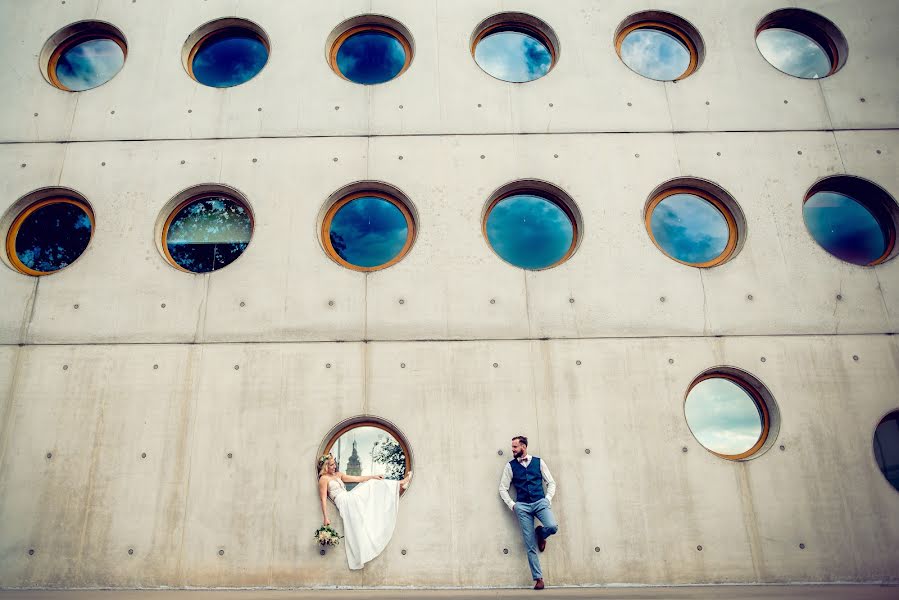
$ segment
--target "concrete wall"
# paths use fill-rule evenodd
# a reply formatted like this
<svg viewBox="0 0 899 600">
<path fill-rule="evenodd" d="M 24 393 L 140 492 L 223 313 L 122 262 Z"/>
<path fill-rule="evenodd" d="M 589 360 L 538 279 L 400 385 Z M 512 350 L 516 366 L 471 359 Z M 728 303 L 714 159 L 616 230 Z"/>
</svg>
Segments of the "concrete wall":
<svg viewBox="0 0 899 600">
<path fill-rule="evenodd" d="M 849 64 L 820 83 L 793 79 L 768 66 L 753 45 L 754 26 L 767 12 L 797 2 L 677 0 L 634 2 L 348 1 L 326 3 L 151 0 L 1 1 L 0 52 L 12 67 L 0 71 L 0 216 L 33 189 L 63 185 L 84 194 L 96 213 L 95 236 L 82 258 L 61 273 L 37 279 L 0 267 L 0 587 L 49 586 L 527 585 L 529 578 L 518 531 L 495 492 L 512 434 L 527 433 L 560 482 L 555 508 L 562 527 L 543 559 L 549 581 L 559 584 L 832 581 L 895 581 L 899 568 L 899 496 L 879 472 L 872 453 L 873 427 L 899 402 L 899 260 L 867 269 L 840 262 L 815 244 L 802 222 L 802 199 L 813 182 L 838 172 L 866 177 L 899 199 L 899 4 L 889 0 L 801 2 L 835 22 L 850 42 Z M 416 479 L 402 503 L 395 537 L 383 555 L 360 573 L 347 571 L 342 547 L 321 558 L 310 536 L 320 522 L 312 466 L 322 438 L 339 420 L 368 413 L 394 422 L 412 444 Z M 584 218 L 583 240 L 572 259 L 549 272 L 522 272 L 500 261 L 481 236 L 480 218 L 490 192 L 521 177 L 547 180 L 570 194 Z M 322 207 L 333 191 L 360 179 L 386 181 L 408 194 L 419 215 L 418 239 L 406 259 L 386 270 L 367 275 L 345 270 L 324 255 L 316 230 Z M 729 191 L 743 211 L 748 233 L 737 257 L 721 267 L 700 271 L 674 262 L 655 249 L 643 226 L 643 207 L 655 186 L 678 176 L 704 177 Z M 775 447 L 752 461 L 733 463 L 714 457 L 693 440 L 683 415 L 684 392 L 697 374 L 718 364 L 747 369 L 771 389 L 781 416 Z M 212 275 L 186 275 L 165 263 L 153 235 L 167 203 L 185 188 L 206 183 L 228 184 L 247 196 L 257 221 L 252 242 L 238 262 Z M 491 79 L 472 62 L 466 45 L 477 22 L 502 9 L 534 13 L 552 25 L 561 41 L 561 62 L 546 78 L 519 87 Z M 697 73 L 676 85 L 651 82 L 631 73 L 613 52 L 613 31 L 628 14 L 644 8 L 670 10 L 690 20 L 703 33 L 707 58 Z M 330 72 L 324 57 L 327 34 L 345 18 L 368 12 L 388 14 L 412 30 L 417 53 L 409 71 L 386 86 L 353 86 Z M 130 45 L 127 65 L 113 81 L 88 93 L 66 94 L 45 83 L 36 60 L 45 39 L 64 25 L 87 17 L 108 20 L 124 31 Z M 271 61 L 256 79 L 225 92 L 199 86 L 183 72 L 180 48 L 195 27 L 224 15 L 258 22 L 273 42 Z"/>
</svg>

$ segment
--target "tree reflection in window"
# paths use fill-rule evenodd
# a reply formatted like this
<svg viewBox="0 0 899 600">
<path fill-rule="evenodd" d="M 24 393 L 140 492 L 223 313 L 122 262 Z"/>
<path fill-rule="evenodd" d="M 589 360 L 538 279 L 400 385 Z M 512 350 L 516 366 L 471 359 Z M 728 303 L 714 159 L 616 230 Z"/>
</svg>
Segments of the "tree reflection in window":
<svg viewBox="0 0 899 600">
<path fill-rule="evenodd" d="M 14 235 L 12 249 L 15 255 L 10 257 L 19 269 L 29 274 L 38 275 L 51 273 L 65 268 L 77 259 L 85 250 L 91 238 L 93 225 L 92 216 L 86 206 L 80 202 L 63 199 L 56 199 L 39 203 L 22 213 L 11 229 L 10 235 Z"/>
<path fill-rule="evenodd" d="M 225 196 L 214 195 L 192 200 L 177 211 L 167 226 L 165 244 L 172 261 L 182 269 L 196 273 L 210 272 L 224 267 L 236 260 L 248 246 L 252 233 L 253 226 L 251 217 L 244 204 Z"/>
<path fill-rule="evenodd" d="M 406 474 L 407 458 L 402 446 L 392 434 L 384 429 L 369 425 L 360 425 L 344 432 L 331 443 L 329 450 L 335 458 L 339 471 L 355 476 L 382 475 L 387 479 L 400 481 Z M 357 484 L 346 484 L 349 490 Z"/>
</svg>

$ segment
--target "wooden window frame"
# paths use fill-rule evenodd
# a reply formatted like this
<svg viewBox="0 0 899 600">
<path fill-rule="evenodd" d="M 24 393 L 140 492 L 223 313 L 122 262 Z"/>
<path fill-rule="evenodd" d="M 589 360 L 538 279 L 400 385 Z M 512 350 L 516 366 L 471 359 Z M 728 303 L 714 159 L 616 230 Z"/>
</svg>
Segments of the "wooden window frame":
<svg viewBox="0 0 899 600">
<path fill-rule="evenodd" d="M 482 233 L 490 249 L 504 262 L 514 267 L 528 271 L 542 271 L 556 267 L 569 260 L 577 248 L 580 234 L 580 229 L 578 225 L 578 220 L 568 203 L 554 195 L 543 190 L 532 188 L 516 188 L 501 194 L 489 203 L 482 220 Z M 562 210 L 568 218 L 572 226 L 572 241 L 564 256 L 550 265 L 536 269 L 528 269 L 506 261 L 495 249 L 491 243 L 487 231 L 487 222 L 492 211 L 499 203 L 508 198 L 522 195 L 529 195 L 538 197 L 554 204 Z"/>
<path fill-rule="evenodd" d="M 87 249 L 94 235 L 95 227 L 95 219 L 93 211 L 85 201 L 65 196 L 54 196 L 32 203 L 20 212 L 14 220 L 7 234 L 6 243 L 7 256 L 15 269 L 24 274 L 38 277 L 53 274 L 71 266 L 77 259 L 65 267 L 51 271 L 39 271 L 29 268 L 20 260 L 16 251 L 16 242 L 21 226 L 32 214 L 41 208 L 56 204 L 68 204 L 76 206 L 87 215 L 91 223 L 91 227 Z M 78 258 L 82 257 L 83 253 Z"/>
<path fill-rule="evenodd" d="M 547 74 L 555 67 L 558 57 L 557 49 L 550 38 L 538 28 L 525 23 L 510 20 L 498 23 L 487 27 L 477 33 L 471 44 L 471 53 L 479 67 L 476 57 L 476 51 L 478 44 L 486 38 L 493 34 L 505 32 L 515 32 L 530 36 L 538 40 L 549 52 L 551 56 L 551 64 Z M 507 82 L 510 83 L 529 83 L 527 82 Z"/>
<path fill-rule="evenodd" d="M 192 47 L 187 58 L 186 65 L 188 73 L 193 80 L 208 87 L 213 87 L 199 81 L 195 75 L 193 69 L 193 63 L 197 54 L 204 45 L 220 37 L 225 37 L 237 33 L 242 35 L 247 34 L 254 37 L 263 44 L 267 53 L 266 62 L 262 69 L 267 65 L 271 54 L 271 49 L 269 41 L 262 35 L 251 27 L 239 25 L 228 25 L 213 30 L 201 37 Z M 258 75 L 263 70 L 261 69 L 255 75 L 243 83 L 247 83 Z"/>
<path fill-rule="evenodd" d="M 331 435 L 324 447 L 324 451 L 320 455 L 325 455 L 330 454 L 333 447 L 336 442 L 341 436 L 350 431 L 362 427 L 373 427 L 381 430 L 390 435 L 400 446 L 404 454 L 405 460 L 405 474 L 409 473 L 412 465 L 411 454 L 407 443 L 402 435 L 394 428 L 386 424 L 376 420 L 368 420 L 361 417 L 359 420 L 353 419 L 353 422 L 341 428 L 335 433 Z M 400 496 L 407 490 L 400 488 Z"/>
<path fill-rule="evenodd" d="M 710 379 L 724 379 L 736 385 L 742 390 L 748 394 L 755 404 L 762 422 L 762 430 L 756 443 L 748 450 L 742 453 L 731 455 L 717 452 L 707 447 L 700 442 L 691 429 L 690 430 L 696 440 L 704 449 L 721 458 L 733 461 L 738 461 L 746 459 L 754 455 L 760 451 L 768 440 L 771 428 L 771 418 L 770 411 L 762 396 L 755 387 L 747 381 L 737 376 L 725 372 L 713 371 L 699 377 L 692 382 L 684 397 L 684 406 L 685 420 L 689 429 L 689 423 L 686 419 L 686 403 L 692 390 L 699 384 Z"/>
<path fill-rule="evenodd" d="M 362 24 L 351 27 L 346 31 L 340 34 L 333 43 L 329 51 L 328 58 L 329 63 L 333 71 L 344 80 L 360 85 L 379 85 L 377 84 L 365 84 L 353 81 L 341 72 L 337 64 L 337 55 L 343 43 L 351 37 L 357 34 L 367 32 L 379 32 L 389 35 L 398 41 L 403 47 L 405 55 L 405 61 L 403 67 L 395 76 L 388 80 L 380 83 L 387 83 L 396 79 L 402 75 L 410 66 L 413 58 L 413 52 L 411 44 L 405 36 L 396 29 L 386 25 L 370 23 L 371 24 Z"/>
<path fill-rule="evenodd" d="M 207 275 L 216 271 L 197 272 L 187 269 L 178 264 L 169 252 L 167 241 L 169 229 L 172 223 L 182 210 L 193 203 L 211 198 L 224 198 L 242 206 L 250 219 L 251 237 L 255 231 L 255 219 L 253 214 L 246 202 L 232 195 L 217 191 L 211 191 L 194 195 L 183 201 L 177 204 L 167 217 L 162 227 L 161 244 L 161 248 L 164 256 L 171 266 L 183 272 L 195 275 Z"/>
<path fill-rule="evenodd" d="M 616 37 L 615 45 L 617 54 L 624 64 L 630 69 L 636 73 L 648 79 L 653 79 L 633 69 L 625 63 L 621 55 L 621 49 L 624 41 L 627 36 L 635 31 L 643 29 L 647 29 L 659 31 L 672 35 L 684 44 L 690 55 L 690 62 L 686 70 L 679 76 L 672 80 L 662 80 L 665 81 L 679 81 L 691 75 L 697 70 L 699 63 L 699 52 L 692 38 L 688 35 L 680 28 L 670 23 L 658 20 L 648 20 L 644 21 L 639 21 L 628 26 L 621 30 Z"/>
<path fill-rule="evenodd" d="M 646 209 L 644 219 L 646 228 L 652 242 L 664 255 L 681 264 L 699 268 L 707 268 L 721 265 L 733 257 L 739 241 L 739 230 L 736 219 L 731 210 L 725 203 L 710 193 L 694 187 L 673 187 L 665 190 L 653 197 Z M 700 263 L 694 263 L 681 260 L 673 256 L 663 249 L 656 239 L 652 229 L 651 223 L 653 212 L 665 199 L 678 194 L 684 194 L 696 196 L 708 202 L 721 213 L 727 222 L 728 230 L 728 242 L 721 254 L 712 260 Z"/>
<path fill-rule="evenodd" d="M 375 190 L 366 190 L 352 193 L 335 202 L 327 211 L 322 222 L 321 233 L 321 241 L 327 255 L 340 265 L 352 270 L 362 272 L 371 272 L 385 269 L 397 263 L 407 255 L 413 244 L 417 234 L 416 222 L 411 210 L 404 201 L 388 193 Z M 372 197 L 381 199 L 390 203 L 399 209 L 405 218 L 407 227 L 407 235 L 405 243 L 399 253 L 388 262 L 370 267 L 364 267 L 350 263 L 341 257 L 333 247 L 330 241 L 330 228 L 334 217 L 339 210 L 351 202 L 364 197 Z"/>
<path fill-rule="evenodd" d="M 56 72 L 59 61 L 66 52 L 76 46 L 82 43 L 98 39 L 106 39 L 114 42 L 122 49 L 123 55 L 123 69 L 124 63 L 127 59 L 128 51 L 127 45 L 122 38 L 109 31 L 103 30 L 101 31 L 87 31 L 75 34 L 65 39 L 55 48 L 49 60 L 47 67 L 47 75 L 52 85 L 61 90 L 74 93 L 81 91 L 87 91 L 105 84 L 112 80 L 115 75 L 108 80 L 98 85 L 86 90 L 73 90 L 64 85 L 59 79 Z"/>
</svg>

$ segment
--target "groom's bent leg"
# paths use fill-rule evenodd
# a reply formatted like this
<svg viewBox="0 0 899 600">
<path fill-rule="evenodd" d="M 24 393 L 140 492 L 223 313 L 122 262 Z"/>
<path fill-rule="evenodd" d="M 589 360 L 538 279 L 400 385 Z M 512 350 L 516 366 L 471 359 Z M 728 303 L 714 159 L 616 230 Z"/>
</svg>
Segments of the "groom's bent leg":
<svg viewBox="0 0 899 600">
<path fill-rule="evenodd" d="M 515 503 L 514 510 L 519 522 L 524 543 L 527 553 L 528 563 L 534 580 L 543 578 L 537 551 L 537 540 L 534 525 L 534 510 L 535 504 Z"/>
<path fill-rule="evenodd" d="M 552 512 L 546 499 L 542 499 L 535 504 L 535 509 L 534 514 L 540 521 L 542 525 L 541 535 L 544 539 L 558 532 L 558 524 L 554 515 Z"/>
</svg>

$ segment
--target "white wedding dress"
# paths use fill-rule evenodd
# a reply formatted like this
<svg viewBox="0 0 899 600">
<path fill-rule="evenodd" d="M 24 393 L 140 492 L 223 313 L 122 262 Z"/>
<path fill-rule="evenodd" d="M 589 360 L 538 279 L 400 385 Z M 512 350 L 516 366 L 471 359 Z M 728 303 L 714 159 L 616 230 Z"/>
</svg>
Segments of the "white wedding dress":
<svg viewBox="0 0 899 600">
<path fill-rule="evenodd" d="M 338 479 L 331 479 L 328 484 L 328 495 L 337 507 L 343 520 L 344 530 L 343 534 L 349 568 L 353 570 L 362 569 L 365 563 L 371 561 L 381 553 L 390 541 L 395 527 L 399 498 L 399 481 L 373 479 L 356 485 L 351 491 L 347 491 L 343 482 Z"/>
</svg>

